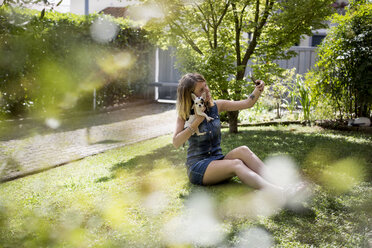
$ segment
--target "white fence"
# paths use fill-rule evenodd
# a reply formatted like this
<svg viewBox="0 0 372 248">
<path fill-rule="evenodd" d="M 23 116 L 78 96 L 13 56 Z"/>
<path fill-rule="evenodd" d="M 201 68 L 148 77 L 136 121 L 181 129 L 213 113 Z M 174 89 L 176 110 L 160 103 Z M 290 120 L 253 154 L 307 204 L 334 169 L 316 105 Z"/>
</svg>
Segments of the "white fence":
<svg viewBox="0 0 372 248">
<path fill-rule="evenodd" d="M 274 61 L 279 64 L 279 66 L 286 69 L 290 69 L 294 67 L 296 68 L 296 72 L 299 74 L 303 74 L 307 72 L 314 65 L 316 57 L 315 48 L 316 47 L 293 47 L 289 50 L 297 52 L 297 56 L 290 58 L 292 59 L 286 60 L 280 60 Z"/>
</svg>

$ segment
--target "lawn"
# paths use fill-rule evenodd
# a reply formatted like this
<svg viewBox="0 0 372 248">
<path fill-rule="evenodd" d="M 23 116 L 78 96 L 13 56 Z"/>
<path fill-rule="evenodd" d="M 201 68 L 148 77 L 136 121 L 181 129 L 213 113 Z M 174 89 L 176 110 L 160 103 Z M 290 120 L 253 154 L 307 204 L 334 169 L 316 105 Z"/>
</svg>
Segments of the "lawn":
<svg viewBox="0 0 372 248">
<path fill-rule="evenodd" d="M 372 135 L 324 130 L 316 127 L 292 126 L 284 127 L 253 127 L 241 128 L 239 134 L 229 134 L 225 128 L 222 134 L 222 146 L 224 153 L 240 145 L 247 145 L 263 160 L 280 155 L 290 157 L 296 165 L 302 177 L 311 182 L 313 196 L 304 203 L 301 212 L 285 208 L 269 212 L 264 211 L 270 202 L 256 200 L 260 193 L 242 185 L 237 178 L 216 186 L 206 187 L 189 185 L 184 165 L 187 146 L 175 150 L 171 143 L 171 135 L 164 136 L 116 149 L 47 171 L 6 183 L 0 184 L 0 247 L 171 247 L 176 246 L 227 247 L 368 247 L 372 241 L 372 214 L 370 208 L 372 204 Z M 252 208 L 252 202 L 255 202 L 257 208 Z"/>
</svg>

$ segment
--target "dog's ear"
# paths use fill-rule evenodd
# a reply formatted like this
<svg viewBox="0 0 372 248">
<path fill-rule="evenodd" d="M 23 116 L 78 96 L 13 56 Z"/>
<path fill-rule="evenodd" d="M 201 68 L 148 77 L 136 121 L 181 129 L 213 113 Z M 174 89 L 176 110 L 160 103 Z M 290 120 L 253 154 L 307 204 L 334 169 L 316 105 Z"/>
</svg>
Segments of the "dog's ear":
<svg viewBox="0 0 372 248">
<path fill-rule="evenodd" d="M 202 97 L 205 101 L 206 97 L 206 92 L 202 93 Z"/>
<path fill-rule="evenodd" d="M 197 98 L 195 94 L 193 93 L 191 93 L 191 96 L 193 101 Z"/>
</svg>

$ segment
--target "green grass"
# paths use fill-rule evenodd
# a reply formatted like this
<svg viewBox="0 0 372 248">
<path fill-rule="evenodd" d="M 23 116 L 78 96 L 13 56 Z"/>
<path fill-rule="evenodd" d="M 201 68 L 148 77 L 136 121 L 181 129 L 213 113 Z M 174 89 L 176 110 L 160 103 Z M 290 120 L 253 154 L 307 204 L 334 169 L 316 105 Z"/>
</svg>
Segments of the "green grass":
<svg viewBox="0 0 372 248">
<path fill-rule="evenodd" d="M 371 242 L 371 226 L 372 214 L 369 209 L 372 204 L 372 156 L 372 135 L 326 131 L 318 128 L 296 126 L 282 127 L 259 127 L 241 128 L 239 134 L 229 134 L 223 129 L 222 146 L 224 153 L 240 145 L 246 145 L 264 160 L 273 155 L 284 154 L 289 156 L 298 164 L 302 176 L 313 183 L 314 198 L 305 204 L 307 211 L 297 212 L 289 210 L 277 211 L 268 216 L 256 216 L 244 211 L 244 204 L 248 204 L 255 191 L 243 185 L 236 179 L 220 185 L 208 187 L 197 187 L 189 184 L 184 165 L 187 147 L 177 149 L 173 148 L 170 135 L 149 140 L 94 156 L 57 168 L 0 185 L 0 247 L 154 247 L 178 245 L 191 245 L 187 241 L 201 246 L 208 244 L 185 234 L 192 232 L 193 223 L 185 221 L 193 216 L 202 219 L 214 212 L 214 218 L 221 230 L 216 233 L 224 237 L 212 245 L 230 247 L 245 242 L 242 233 L 249 228 L 255 227 L 268 233 L 274 245 L 278 247 L 368 247 L 368 241 Z M 196 214 L 189 210 L 195 196 L 202 193 L 207 194 L 208 198 L 195 198 L 204 203 Z M 184 220 L 185 226 L 174 224 L 177 218 Z M 171 227 L 175 229 L 171 235 L 166 231 Z M 193 235 L 209 236 L 201 232 Z M 201 227 L 204 223 L 196 221 Z M 210 200 L 213 204 L 208 208 Z M 186 241 L 181 239 L 184 234 Z"/>
</svg>

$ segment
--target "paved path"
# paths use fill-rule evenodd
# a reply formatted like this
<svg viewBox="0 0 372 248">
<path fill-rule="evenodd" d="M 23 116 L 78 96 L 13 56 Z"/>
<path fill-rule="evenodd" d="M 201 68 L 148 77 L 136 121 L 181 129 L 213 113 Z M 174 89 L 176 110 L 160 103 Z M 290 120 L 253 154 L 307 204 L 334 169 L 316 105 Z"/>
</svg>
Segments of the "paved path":
<svg viewBox="0 0 372 248">
<path fill-rule="evenodd" d="M 122 109 L 104 113 L 76 117 L 62 120 L 59 128 L 55 130 L 48 128 L 43 124 L 36 124 L 36 122 L 12 123 L 12 128 L 8 128 L 6 133 L 3 132 L 0 142 L 0 181 L 7 181 L 65 164 L 69 162 L 106 151 L 110 149 L 121 147 L 129 144 L 167 134 L 173 132 L 176 119 L 175 104 L 167 104 L 144 102 L 140 101 L 129 105 Z"/>
</svg>

